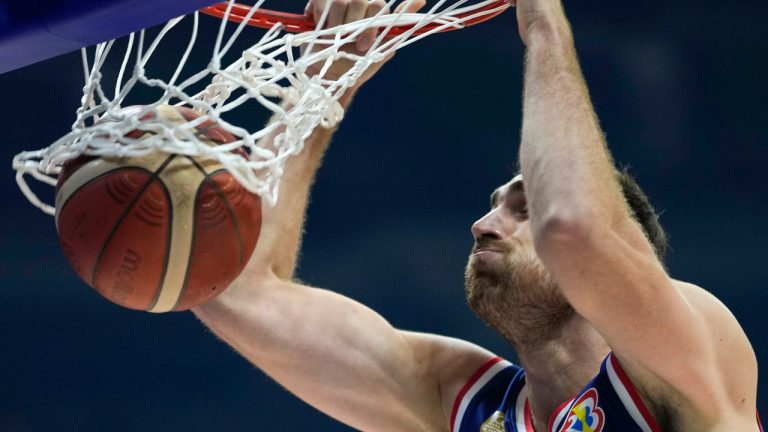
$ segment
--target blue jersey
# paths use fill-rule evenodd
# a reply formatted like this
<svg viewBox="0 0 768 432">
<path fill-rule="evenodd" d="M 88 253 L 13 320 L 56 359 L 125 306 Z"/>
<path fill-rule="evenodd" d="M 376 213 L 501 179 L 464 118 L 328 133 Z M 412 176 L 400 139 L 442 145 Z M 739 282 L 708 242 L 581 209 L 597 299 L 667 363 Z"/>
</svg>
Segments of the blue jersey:
<svg viewBox="0 0 768 432">
<path fill-rule="evenodd" d="M 575 396 L 561 405 L 550 417 L 546 432 L 658 432 L 662 431 L 641 399 L 636 389 L 613 354 L 609 354 L 603 362 L 599 373 Z M 489 361 L 474 374 L 459 393 L 452 411 L 451 432 L 534 432 L 529 404 L 524 386 L 525 376 L 523 369 L 500 358 L 496 358 Z"/>
</svg>

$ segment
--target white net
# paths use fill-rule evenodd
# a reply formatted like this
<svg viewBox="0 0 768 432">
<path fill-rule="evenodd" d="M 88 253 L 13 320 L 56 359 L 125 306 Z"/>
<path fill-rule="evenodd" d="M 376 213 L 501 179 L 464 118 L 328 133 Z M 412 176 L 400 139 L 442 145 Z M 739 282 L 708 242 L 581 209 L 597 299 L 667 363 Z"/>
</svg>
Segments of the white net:
<svg viewBox="0 0 768 432">
<path fill-rule="evenodd" d="M 230 65 L 222 67 L 223 59 L 247 25 L 241 23 L 226 37 L 228 20 L 222 20 L 210 62 L 206 68 L 180 81 L 181 74 L 198 37 L 198 13 L 192 14 L 191 36 L 174 72 L 168 80 L 147 76 L 145 67 L 163 39 L 184 17 L 169 21 L 151 42 L 147 44 L 145 30 L 129 36 L 117 78 L 111 87 L 102 81 L 102 70 L 114 45 L 114 40 L 97 45 L 90 56 L 86 49 L 82 50 L 85 79 L 84 93 L 71 131 L 45 149 L 19 153 L 13 160 L 18 185 L 31 202 L 48 214 L 55 214 L 55 208 L 38 197 L 27 182 L 27 175 L 49 185 L 55 185 L 64 163 L 81 155 L 116 158 L 141 156 L 155 152 L 212 158 L 218 161 L 249 190 L 272 204 L 277 201 L 281 176 L 287 159 L 301 151 L 305 141 L 317 126 L 330 128 L 342 119 L 344 112 L 338 101 L 372 64 L 382 61 L 395 51 L 433 33 L 452 27 L 458 28 L 477 17 L 496 13 L 507 6 L 493 0 L 484 1 L 467 6 L 467 0 L 452 1 L 440 0 L 423 13 L 384 13 L 394 9 L 395 0 L 390 0 L 388 7 L 373 17 L 328 29 L 323 28 L 330 8 L 328 1 L 314 31 L 297 34 L 285 33 L 280 24 L 275 25 Z M 255 100 L 272 112 L 271 120 L 263 128 L 254 131 L 228 122 L 223 115 L 247 102 Z M 160 117 L 142 119 L 145 114 L 164 104 L 191 107 L 202 115 L 198 118 L 185 122 L 170 122 Z M 130 93 L 139 85 L 160 89 L 162 97 L 138 110 L 124 110 L 123 104 Z M 211 119 L 237 138 L 234 142 L 216 146 L 196 134 L 196 127 Z M 381 29 L 367 53 L 355 54 L 341 48 L 351 43 L 364 31 L 374 27 Z M 348 59 L 353 65 L 339 78 L 326 76 L 333 62 L 343 58 Z M 405 25 L 413 27 L 395 36 L 389 34 L 393 28 Z M 135 131 L 148 131 L 141 139 L 131 138 Z M 247 159 L 234 151 L 239 148 L 246 150 Z M 262 6 L 263 0 L 253 6 L 249 15 Z M 193 94 L 193 88 L 206 84 L 205 89 Z M 419 35 L 419 30 L 431 25 L 435 27 Z"/>
</svg>

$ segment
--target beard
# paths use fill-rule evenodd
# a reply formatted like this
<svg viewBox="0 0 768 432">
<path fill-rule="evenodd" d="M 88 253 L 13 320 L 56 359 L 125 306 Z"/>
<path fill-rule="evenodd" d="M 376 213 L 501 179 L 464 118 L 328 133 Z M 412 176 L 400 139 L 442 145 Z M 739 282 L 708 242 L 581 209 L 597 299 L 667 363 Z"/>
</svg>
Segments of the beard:
<svg viewBox="0 0 768 432">
<path fill-rule="evenodd" d="M 527 252 L 518 250 L 506 243 L 497 240 L 481 239 L 476 242 L 469 259 L 465 272 L 465 288 L 468 304 L 478 317 L 498 332 L 514 347 L 532 348 L 560 337 L 563 329 L 573 317 L 575 312 L 549 272 L 533 251 Z M 494 250 L 487 256 L 478 256 L 474 254 L 479 250 Z"/>
</svg>

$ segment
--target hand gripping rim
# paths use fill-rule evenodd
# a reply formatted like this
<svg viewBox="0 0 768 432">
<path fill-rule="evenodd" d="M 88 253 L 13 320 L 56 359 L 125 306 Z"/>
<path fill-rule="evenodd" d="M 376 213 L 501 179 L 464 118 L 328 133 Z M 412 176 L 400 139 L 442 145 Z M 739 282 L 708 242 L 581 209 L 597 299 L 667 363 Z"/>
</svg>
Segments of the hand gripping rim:
<svg viewBox="0 0 768 432">
<path fill-rule="evenodd" d="M 248 20 L 247 25 L 266 29 L 270 29 L 276 24 L 281 23 L 286 31 L 292 33 L 301 33 L 316 29 L 316 24 L 312 17 L 307 15 L 283 12 L 267 9 L 257 9 Z M 415 31 L 414 35 L 424 34 L 442 26 L 439 32 L 444 32 L 474 25 L 491 19 L 502 13 L 508 5 L 508 0 L 496 0 L 481 7 L 463 12 L 454 17 L 461 19 L 474 15 L 479 15 L 463 22 L 463 27 L 446 26 L 435 22 L 428 24 Z M 250 6 L 237 3 L 233 3 L 228 17 L 229 21 L 240 23 L 246 19 L 251 10 Z M 201 9 L 202 12 L 222 19 L 227 16 L 227 9 L 229 4 L 225 2 Z M 413 25 L 392 26 L 385 38 L 395 37 L 411 29 Z M 483 15 L 482 11 L 489 11 L 499 9 Z"/>
</svg>

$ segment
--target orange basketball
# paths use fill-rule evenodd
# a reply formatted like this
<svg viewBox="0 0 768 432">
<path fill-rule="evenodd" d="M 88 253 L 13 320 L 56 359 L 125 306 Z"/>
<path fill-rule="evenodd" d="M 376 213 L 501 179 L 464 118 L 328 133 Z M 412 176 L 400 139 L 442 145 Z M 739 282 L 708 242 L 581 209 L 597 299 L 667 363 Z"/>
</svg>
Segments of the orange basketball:
<svg viewBox="0 0 768 432">
<path fill-rule="evenodd" d="M 78 157 L 65 164 L 56 188 L 56 224 L 62 248 L 68 260 L 80 278 L 109 300 L 127 308 L 156 312 L 185 310 L 205 302 L 224 290 L 240 273 L 248 261 L 258 240 L 261 224 L 261 202 L 258 196 L 248 191 L 216 160 L 155 152 L 147 156 L 119 158 Z M 163 105 L 144 116 L 142 121 L 155 116 L 174 122 L 185 122 L 200 116 L 191 109 Z M 214 145 L 234 141 L 234 137 L 215 123 L 208 120 L 197 127 L 198 136 Z M 129 136 L 141 139 L 148 132 L 134 131 Z"/>
</svg>

